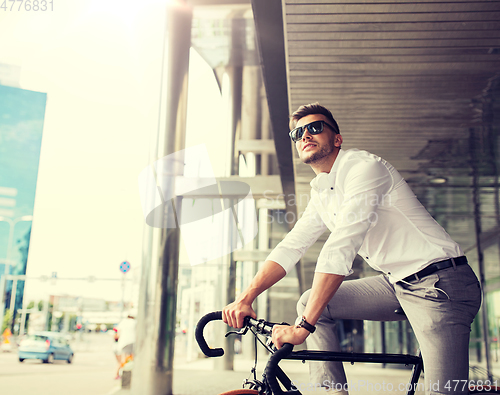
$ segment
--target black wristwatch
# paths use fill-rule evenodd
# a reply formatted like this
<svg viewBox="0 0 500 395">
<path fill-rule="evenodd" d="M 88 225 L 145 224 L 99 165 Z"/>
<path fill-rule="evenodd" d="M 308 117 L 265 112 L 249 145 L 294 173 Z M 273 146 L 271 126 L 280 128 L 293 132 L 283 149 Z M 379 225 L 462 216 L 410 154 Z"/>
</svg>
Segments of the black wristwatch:
<svg viewBox="0 0 500 395">
<path fill-rule="evenodd" d="M 310 332 L 310 333 L 314 333 L 314 332 L 316 329 L 316 327 L 307 322 L 304 316 L 302 316 L 301 322 L 296 326 L 299 328 L 304 328 Z"/>
</svg>

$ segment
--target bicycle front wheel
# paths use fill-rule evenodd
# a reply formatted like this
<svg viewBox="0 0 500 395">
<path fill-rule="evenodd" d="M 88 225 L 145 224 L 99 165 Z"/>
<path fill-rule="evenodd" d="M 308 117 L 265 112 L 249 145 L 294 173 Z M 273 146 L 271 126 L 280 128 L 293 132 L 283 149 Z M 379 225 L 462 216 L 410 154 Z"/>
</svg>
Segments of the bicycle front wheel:
<svg viewBox="0 0 500 395">
<path fill-rule="evenodd" d="M 492 386 L 474 386 L 469 388 L 469 394 L 485 394 L 483 395 L 490 394 L 500 394 L 500 387 Z"/>
<path fill-rule="evenodd" d="M 233 390 L 219 394 L 222 395 L 257 395 L 259 394 L 257 390 L 247 389 L 236 389 L 238 390 Z"/>
</svg>

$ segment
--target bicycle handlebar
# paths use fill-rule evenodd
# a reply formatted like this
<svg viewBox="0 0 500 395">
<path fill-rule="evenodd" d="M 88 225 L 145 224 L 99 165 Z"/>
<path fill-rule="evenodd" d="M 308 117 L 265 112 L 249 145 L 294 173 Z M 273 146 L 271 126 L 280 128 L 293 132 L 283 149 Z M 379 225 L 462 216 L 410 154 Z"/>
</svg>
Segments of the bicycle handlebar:
<svg viewBox="0 0 500 395">
<path fill-rule="evenodd" d="M 220 348 L 213 349 L 209 347 L 203 335 L 203 331 L 205 326 L 211 321 L 218 320 L 222 320 L 222 311 L 218 311 L 209 313 L 202 317 L 198 322 L 195 331 L 195 338 L 201 350 L 206 356 L 211 357 L 219 357 L 224 355 L 224 349 Z"/>
<path fill-rule="evenodd" d="M 287 357 L 292 351 L 294 346 L 286 342 L 282 347 L 271 355 L 265 369 L 265 374 L 270 387 L 271 387 L 273 394 L 280 395 L 298 393 L 295 391 L 282 391 L 276 376 L 277 374 L 278 364 L 282 359 Z M 209 322 L 217 320 L 222 320 L 222 311 L 215 311 L 217 312 L 208 313 L 199 320 L 195 330 L 195 337 L 198 344 L 203 353 L 209 357 L 219 357 L 224 355 L 224 350 L 220 348 L 213 349 L 209 347 L 203 335 L 204 328 Z M 271 335 L 273 324 L 263 320 L 257 320 L 250 317 L 245 317 L 244 326 L 256 328 L 257 332 L 264 334 Z"/>
<path fill-rule="evenodd" d="M 201 349 L 204 354 L 209 357 L 219 357 L 224 355 L 224 350 L 220 348 L 213 349 L 209 347 L 203 335 L 204 328 L 209 322 L 217 320 L 222 320 L 222 311 L 215 311 L 217 312 L 208 313 L 199 320 L 195 330 L 195 338 Z M 257 320 L 247 315 L 244 320 L 244 327 L 252 327 L 256 329 L 259 334 L 272 335 L 272 328 L 274 324 L 263 320 Z"/>
</svg>

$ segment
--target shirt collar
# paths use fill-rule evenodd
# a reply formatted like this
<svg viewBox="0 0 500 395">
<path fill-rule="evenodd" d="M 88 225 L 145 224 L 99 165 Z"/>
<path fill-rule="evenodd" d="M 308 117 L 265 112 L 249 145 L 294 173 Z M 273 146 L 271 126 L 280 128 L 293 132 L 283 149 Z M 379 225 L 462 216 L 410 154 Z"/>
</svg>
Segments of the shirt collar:
<svg viewBox="0 0 500 395">
<path fill-rule="evenodd" d="M 327 189 L 333 187 L 335 183 L 336 173 L 338 169 L 341 160 L 345 153 L 342 149 L 339 149 L 338 154 L 331 169 L 329 173 L 325 173 L 323 172 L 318 174 L 310 183 L 311 187 L 318 192 L 323 189 Z"/>
</svg>

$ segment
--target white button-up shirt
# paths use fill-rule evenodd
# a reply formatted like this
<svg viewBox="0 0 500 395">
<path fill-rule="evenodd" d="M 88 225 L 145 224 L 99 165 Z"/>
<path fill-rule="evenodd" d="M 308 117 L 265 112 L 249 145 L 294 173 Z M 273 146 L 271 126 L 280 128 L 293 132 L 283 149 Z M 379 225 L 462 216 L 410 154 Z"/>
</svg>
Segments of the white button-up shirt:
<svg viewBox="0 0 500 395">
<path fill-rule="evenodd" d="M 340 150 L 330 172 L 318 174 L 311 182 L 311 198 L 305 211 L 294 227 L 266 259 L 278 262 L 288 273 L 307 250 L 328 227 L 331 233 L 324 245 L 318 258 L 315 271 L 347 276 L 352 273 L 352 264 L 356 254 L 360 254 L 371 267 L 388 275 L 391 282 L 396 282 L 434 262 L 463 255 L 461 248 L 432 217 L 420 203 L 398 171 L 382 158 L 367 152 L 354 149 L 348 151 Z"/>
</svg>

